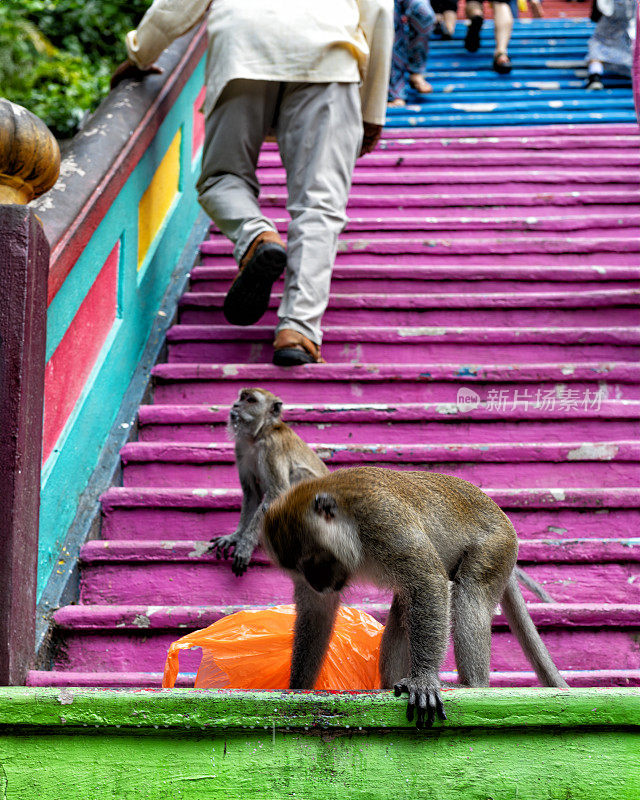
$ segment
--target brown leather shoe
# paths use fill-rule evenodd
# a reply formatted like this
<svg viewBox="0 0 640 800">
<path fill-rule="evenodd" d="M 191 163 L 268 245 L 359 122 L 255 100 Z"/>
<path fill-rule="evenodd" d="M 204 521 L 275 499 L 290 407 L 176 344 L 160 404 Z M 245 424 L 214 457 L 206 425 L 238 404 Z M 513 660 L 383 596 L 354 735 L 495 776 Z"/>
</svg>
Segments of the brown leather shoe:
<svg viewBox="0 0 640 800">
<path fill-rule="evenodd" d="M 228 291 L 223 304 L 223 313 L 228 322 L 235 325 L 251 325 L 258 321 L 267 310 L 273 284 L 286 268 L 286 250 L 280 237 L 275 231 L 265 231 L 257 236 L 252 242 L 242 258 L 239 273 Z"/>
<path fill-rule="evenodd" d="M 273 363 L 278 366 L 293 366 L 311 363 L 325 363 L 321 355 L 319 346 L 295 330 L 289 329 L 282 329 L 277 334 L 273 344 L 274 350 Z"/>
</svg>

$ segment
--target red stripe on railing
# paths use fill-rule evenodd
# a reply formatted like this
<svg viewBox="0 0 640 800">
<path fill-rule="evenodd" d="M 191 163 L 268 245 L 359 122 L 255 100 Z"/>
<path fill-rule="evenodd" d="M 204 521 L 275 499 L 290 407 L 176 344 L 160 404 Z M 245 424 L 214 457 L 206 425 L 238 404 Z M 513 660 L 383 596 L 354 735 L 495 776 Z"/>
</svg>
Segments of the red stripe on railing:
<svg viewBox="0 0 640 800">
<path fill-rule="evenodd" d="M 195 159 L 199 152 L 204 141 L 205 129 L 205 118 L 202 109 L 204 103 L 206 91 L 206 86 L 203 86 L 194 103 L 193 110 L 193 126 L 192 149 L 192 158 Z"/>
<path fill-rule="evenodd" d="M 62 339 L 45 368 L 45 393 L 43 447 L 43 462 L 49 457 L 85 385 L 102 347 L 115 321 L 117 309 L 117 293 L 120 244 L 118 240 Z"/>
</svg>

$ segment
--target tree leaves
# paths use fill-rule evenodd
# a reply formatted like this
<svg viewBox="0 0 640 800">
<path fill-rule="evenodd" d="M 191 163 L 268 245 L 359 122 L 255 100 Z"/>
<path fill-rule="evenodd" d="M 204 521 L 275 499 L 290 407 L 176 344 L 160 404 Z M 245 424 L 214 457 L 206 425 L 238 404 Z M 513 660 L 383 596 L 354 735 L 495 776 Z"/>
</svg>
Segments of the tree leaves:
<svg viewBox="0 0 640 800">
<path fill-rule="evenodd" d="M 114 67 L 126 57 L 124 35 L 138 24 L 151 0 L 4 0 L 0 5 L 0 94 L 10 100 L 24 106 L 41 118 L 58 138 L 70 137 L 76 132 L 85 116 L 94 109 L 109 90 L 109 77 Z"/>
</svg>

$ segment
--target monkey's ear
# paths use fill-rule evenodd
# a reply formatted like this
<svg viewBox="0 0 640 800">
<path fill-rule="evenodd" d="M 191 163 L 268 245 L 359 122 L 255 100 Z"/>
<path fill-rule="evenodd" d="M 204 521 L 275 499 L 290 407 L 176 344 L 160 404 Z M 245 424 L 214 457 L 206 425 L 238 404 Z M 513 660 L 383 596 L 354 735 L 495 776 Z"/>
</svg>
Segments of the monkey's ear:
<svg viewBox="0 0 640 800">
<path fill-rule="evenodd" d="M 279 400 L 272 402 L 271 409 L 271 414 L 275 417 L 279 417 L 281 413 L 283 403 Z"/>
<path fill-rule="evenodd" d="M 337 513 L 337 503 L 334 497 L 326 493 L 316 494 L 314 502 L 314 510 L 316 514 L 323 516 L 326 521 L 334 519 Z"/>
</svg>

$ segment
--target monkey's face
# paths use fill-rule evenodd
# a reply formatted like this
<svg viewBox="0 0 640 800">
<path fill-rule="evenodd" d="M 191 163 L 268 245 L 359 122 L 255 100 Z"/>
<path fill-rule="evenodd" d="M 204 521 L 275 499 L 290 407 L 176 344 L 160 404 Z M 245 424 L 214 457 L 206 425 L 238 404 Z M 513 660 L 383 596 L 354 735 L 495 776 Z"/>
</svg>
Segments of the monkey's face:
<svg viewBox="0 0 640 800">
<path fill-rule="evenodd" d="M 319 593 L 324 593 L 340 591 L 344 588 L 349 576 L 345 567 L 335 557 L 332 553 L 320 550 L 302 559 L 298 565 L 298 571 L 302 573 L 311 587 Z"/>
<path fill-rule="evenodd" d="M 231 408 L 229 416 L 229 431 L 233 438 L 245 436 L 257 437 L 265 426 L 269 427 L 281 420 L 282 401 L 270 392 L 259 388 L 250 389 L 241 389 L 236 401 Z"/>
</svg>

